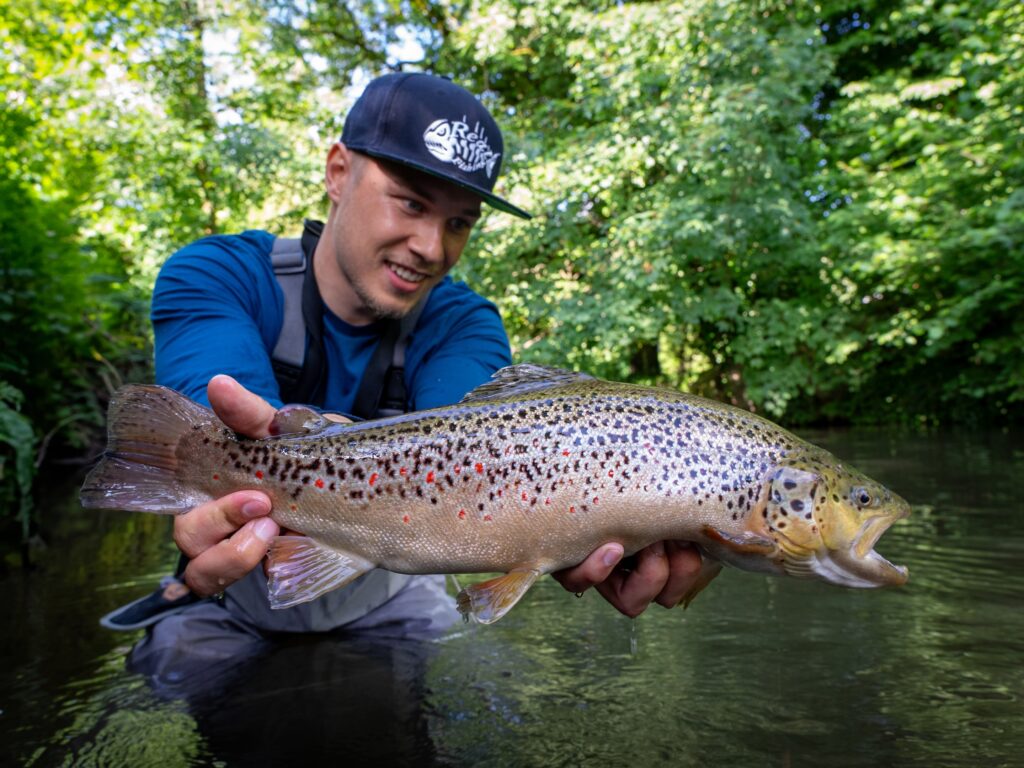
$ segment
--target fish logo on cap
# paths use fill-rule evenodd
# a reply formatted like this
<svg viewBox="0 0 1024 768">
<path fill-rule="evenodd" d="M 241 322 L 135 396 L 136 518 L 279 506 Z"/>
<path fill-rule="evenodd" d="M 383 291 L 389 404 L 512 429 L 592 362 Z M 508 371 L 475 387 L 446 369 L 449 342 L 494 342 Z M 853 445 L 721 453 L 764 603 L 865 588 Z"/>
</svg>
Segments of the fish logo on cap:
<svg viewBox="0 0 1024 768">
<path fill-rule="evenodd" d="M 472 129 L 466 122 L 457 120 L 438 119 L 431 123 L 424 132 L 423 139 L 427 150 L 441 162 L 451 163 L 464 172 L 474 172 L 484 169 L 489 179 L 501 154 L 492 151 L 485 133 L 478 122 Z"/>
</svg>

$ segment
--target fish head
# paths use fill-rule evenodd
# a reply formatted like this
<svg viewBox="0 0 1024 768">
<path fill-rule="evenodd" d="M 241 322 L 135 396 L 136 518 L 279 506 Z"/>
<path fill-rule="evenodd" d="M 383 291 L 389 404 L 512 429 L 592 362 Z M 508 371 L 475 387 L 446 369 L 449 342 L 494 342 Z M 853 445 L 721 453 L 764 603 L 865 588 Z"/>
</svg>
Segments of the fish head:
<svg viewBox="0 0 1024 768">
<path fill-rule="evenodd" d="M 893 564 L 875 551 L 874 546 L 882 534 L 896 521 L 909 516 L 910 508 L 907 502 L 880 484 L 822 452 L 823 455 L 791 460 L 778 467 L 770 478 L 764 515 L 769 534 L 778 546 L 784 570 L 790 575 L 818 579 L 845 586 L 866 588 L 901 585 L 909 578 L 907 568 Z"/>
</svg>

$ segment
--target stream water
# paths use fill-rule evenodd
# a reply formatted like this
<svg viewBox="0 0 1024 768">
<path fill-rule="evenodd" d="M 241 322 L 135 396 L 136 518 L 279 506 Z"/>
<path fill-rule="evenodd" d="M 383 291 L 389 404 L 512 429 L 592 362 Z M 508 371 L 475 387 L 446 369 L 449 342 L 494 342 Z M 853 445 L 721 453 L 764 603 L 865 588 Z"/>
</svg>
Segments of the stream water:
<svg viewBox="0 0 1024 768">
<path fill-rule="evenodd" d="M 7 618 L 0 642 L 0 735 L 5 761 L 31 766 L 324 765 L 566 766 L 623 764 L 689 766 L 1007 766 L 1024 764 L 1024 491 L 1024 442 L 1005 433 L 925 434 L 858 430 L 803 433 L 909 499 L 914 513 L 883 536 L 878 548 L 889 560 L 910 566 L 911 581 L 899 590 L 861 591 L 726 570 L 686 611 L 653 608 L 633 622 L 617 614 L 594 593 L 577 599 L 546 578 L 505 619 L 491 626 L 461 625 L 439 639 L 392 641 L 363 637 L 316 637 L 287 642 L 206 689 L 187 697 L 168 697 L 125 669 L 125 654 L 141 633 L 112 633 L 97 626 L 98 616 L 149 590 L 176 560 L 167 519 L 139 514 L 84 512 L 76 506 L 76 478 L 50 483 L 43 514 L 48 547 L 32 570 L 8 565 L 0 577 Z"/>
</svg>

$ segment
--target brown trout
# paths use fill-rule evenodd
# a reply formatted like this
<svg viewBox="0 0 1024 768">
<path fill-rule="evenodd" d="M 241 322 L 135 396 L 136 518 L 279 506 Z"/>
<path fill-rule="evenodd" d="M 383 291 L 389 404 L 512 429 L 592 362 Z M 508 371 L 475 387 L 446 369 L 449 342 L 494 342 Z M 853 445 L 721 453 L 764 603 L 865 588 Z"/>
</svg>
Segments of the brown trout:
<svg viewBox="0 0 1024 768">
<path fill-rule="evenodd" d="M 275 436 L 257 440 L 238 437 L 207 409 L 169 389 L 134 384 L 120 389 L 110 404 L 108 452 L 87 478 L 80 495 L 84 506 L 177 514 L 238 489 L 260 489 L 271 497 L 275 522 L 304 536 L 279 536 L 269 548 L 268 583 L 270 604 L 278 609 L 310 600 L 377 567 L 408 574 L 502 572 L 506 575 L 467 587 L 457 596 L 460 610 L 486 624 L 501 618 L 541 575 L 579 563 L 602 544 L 618 540 L 629 554 L 662 539 L 688 540 L 700 547 L 704 562 L 700 578 L 682 602 L 687 605 L 726 564 L 745 570 L 818 579 L 852 588 L 904 584 L 909 574 L 874 551 L 875 542 L 892 523 L 910 513 L 907 502 L 829 454 L 756 415 L 717 402 L 669 390 L 606 381 L 531 364 L 504 368 L 456 405 L 355 424 L 337 424 L 304 407 L 282 408 L 271 429 Z"/>
</svg>

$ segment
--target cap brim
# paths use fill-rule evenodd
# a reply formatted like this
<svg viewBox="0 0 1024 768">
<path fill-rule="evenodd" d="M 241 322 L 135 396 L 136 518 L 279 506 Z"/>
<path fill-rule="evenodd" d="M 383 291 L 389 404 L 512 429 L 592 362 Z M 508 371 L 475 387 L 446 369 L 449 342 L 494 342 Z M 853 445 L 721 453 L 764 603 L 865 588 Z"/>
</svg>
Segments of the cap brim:
<svg viewBox="0 0 1024 768">
<path fill-rule="evenodd" d="M 384 159 L 422 172 L 467 190 L 477 195 L 490 206 L 500 211 L 528 220 L 534 218 L 531 214 L 482 188 L 456 180 L 428 166 L 400 157 L 387 153 L 359 147 L 347 145 L 349 149 L 374 157 Z"/>
</svg>

